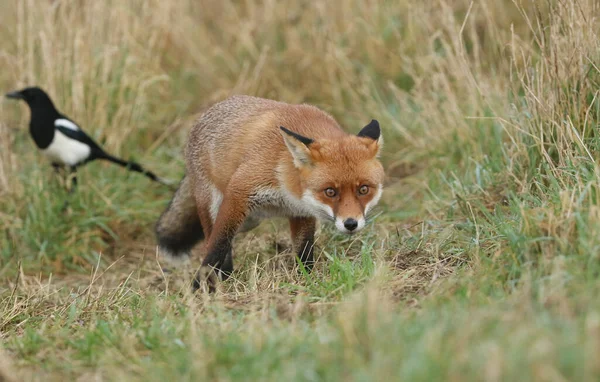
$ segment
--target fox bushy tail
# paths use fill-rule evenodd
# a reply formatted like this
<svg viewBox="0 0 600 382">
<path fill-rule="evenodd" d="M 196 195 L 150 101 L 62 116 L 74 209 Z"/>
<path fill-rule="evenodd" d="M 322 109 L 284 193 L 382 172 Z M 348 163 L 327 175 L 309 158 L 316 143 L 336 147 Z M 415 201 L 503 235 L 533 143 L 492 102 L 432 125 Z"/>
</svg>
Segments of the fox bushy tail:
<svg viewBox="0 0 600 382">
<path fill-rule="evenodd" d="M 167 208 L 160 217 L 155 227 L 157 239 L 161 252 L 168 257 L 177 258 L 187 257 L 195 244 L 204 238 L 203 230 L 200 222 L 193 191 L 193 186 L 192 182 L 188 177 L 184 177 Z"/>
</svg>

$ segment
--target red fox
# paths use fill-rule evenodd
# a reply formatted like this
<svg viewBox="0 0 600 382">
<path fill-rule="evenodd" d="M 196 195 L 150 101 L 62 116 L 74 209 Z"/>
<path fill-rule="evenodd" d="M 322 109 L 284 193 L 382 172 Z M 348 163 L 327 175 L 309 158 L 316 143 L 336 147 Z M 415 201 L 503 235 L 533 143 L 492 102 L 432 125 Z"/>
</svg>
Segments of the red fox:
<svg viewBox="0 0 600 382">
<path fill-rule="evenodd" d="M 288 218 L 295 252 L 307 270 L 312 269 L 314 236 L 317 218 L 333 222 L 338 230 L 348 234 L 358 232 L 364 227 L 368 213 L 381 197 L 384 171 L 378 157 L 382 144 L 379 123 L 374 119 L 355 135 L 345 133 L 333 117 L 313 105 L 295 105 L 249 96 L 233 96 L 210 107 L 197 121 L 190 132 L 185 151 L 186 173 L 170 203 L 157 222 L 156 231 L 160 253 L 177 258 L 187 257 L 193 246 L 202 239 L 207 239 L 207 254 L 194 280 L 194 289 L 198 289 L 205 280 L 210 290 L 214 290 L 217 279 L 226 280 L 233 270 L 232 241 L 237 232 L 243 232 L 255 228 L 264 217 L 277 216 Z"/>
</svg>

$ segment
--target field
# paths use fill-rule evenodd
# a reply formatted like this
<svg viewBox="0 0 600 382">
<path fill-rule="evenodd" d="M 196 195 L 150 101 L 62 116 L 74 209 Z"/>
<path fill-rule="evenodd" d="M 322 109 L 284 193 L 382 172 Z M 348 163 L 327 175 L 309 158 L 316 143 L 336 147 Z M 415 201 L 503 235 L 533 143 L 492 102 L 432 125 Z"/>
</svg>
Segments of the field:
<svg viewBox="0 0 600 382">
<path fill-rule="evenodd" d="M 23 1 L 0 0 L 0 89 L 3 93 L 36 84 L 48 90 L 60 110 L 74 119 L 111 153 L 138 161 L 160 175 L 178 182 L 184 172 L 182 149 L 192 120 L 208 106 L 232 94 L 251 94 L 293 103 L 310 102 L 331 113 L 350 132 L 356 132 L 374 117 L 382 124 L 387 182 L 376 220 L 358 235 L 346 237 L 325 223 L 319 227 L 314 273 L 296 273 L 286 220 L 270 220 L 235 239 L 235 274 L 213 295 L 191 293 L 190 280 L 204 253 L 199 245 L 190 264 L 173 269 L 157 257 L 153 227 L 173 191 L 108 163 L 90 163 L 79 172 L 79 187 L 65 212 L 60 211 L 68 195 L 65 185 L 35 148 L 26 128 L 30 117 L 26 105 L 2 98 L 0 110 L 0 381 L 116 380 L 121 381 L 205 380 L 502 381 L 600 380 L 600 6 L 596 0 L 521 1 L 481 0 L 385 1 L 361 0 L 277 2 L 273 0 Z"/>
</svg>

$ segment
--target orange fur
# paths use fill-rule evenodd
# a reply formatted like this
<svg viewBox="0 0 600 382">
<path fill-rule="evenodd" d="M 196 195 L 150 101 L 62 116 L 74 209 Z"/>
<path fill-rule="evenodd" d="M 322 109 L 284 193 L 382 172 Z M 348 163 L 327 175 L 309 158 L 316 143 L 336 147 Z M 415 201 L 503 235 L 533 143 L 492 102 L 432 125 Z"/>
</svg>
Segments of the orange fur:
<svg viewBox="0 0 600 382">
<path fill-rule="evenodd" d="M 190 224 L 190 212 L 182 212 L 191 205 L 195 205 L 196 222 L 203 226 L 199 236 L 206 235 L 208 254 L 203 264 L 216 270 L 218 275 L 225 278 L 233 271 L 231 243 L 237 231 L 254 228 L 263 217 L 274 216 L 288 217 L 296 251 L 303 262 L 312 264 L 312 249 L 316 217 L 334 221 L 337 228 L 347 233 L 360 230 L 364 225 L 368 209 L 378 202 L 383 181 L 383 169 L 377 157 L 381 144 L 378 122 L 373 121 L 357 135 L 346 134 L 330 115 L 311 105 L 294 105 L 248 96 L 234 96 L 211 107 L 198 120 L 191 130 L 185 152 L 187 172 L 181 188 L 157 224 L 157 235 L 163 251 L 179 256 L 190 249 L 190 232 L 175 222 Z M 185 245 L 177 246 L 177 230 L 185 234 Z"/>
</svg>

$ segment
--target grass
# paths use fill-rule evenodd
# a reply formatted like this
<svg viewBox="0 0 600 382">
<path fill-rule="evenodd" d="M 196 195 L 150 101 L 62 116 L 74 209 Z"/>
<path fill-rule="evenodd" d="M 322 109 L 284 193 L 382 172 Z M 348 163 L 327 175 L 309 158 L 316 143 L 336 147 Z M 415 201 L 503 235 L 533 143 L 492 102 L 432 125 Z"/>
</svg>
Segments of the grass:
<svg viewBox="0 0 600 382">
<path fill-rule="evenodd" d="M 591 0 L 533 2 L 505 1 L 358 1 L 281 3 L 269 0 L 174 1 L 38 2 L 0 2 L 0 82 L 3 92 L 34 84 L 47 88 L 61 111 L 71 116 L 112 153 L 137 160 L 160 175 L 176 180 L 183 174 L 182 148 L 192 119 L 207 106 L 231 94 L 251 94 L 291 102 L 310 102 L 328 111 L 353 133 L 374 117 L 380 121 L 385 137 L 383 159 L 388 177 L 377 220 L 358 236 L 346 237 L 324 224 L 318 233 L 318 261 L 311 275 L 294 272 L 286 222 L 274 219 L 235 239 L 235 274 L 212 296 L 191 294 L 190 280 L 204 252 L 200 245 L 190 265 L 166 271 L 156 253 L 153 225 L 172 195 L 168 189 L 108 163 L 92 163 L 80 171 L 80 187 L 66 213 L 59 211 L 68 193 L 35 149 L 26 128 L 29 116 L 24 104 L 0 101 L 0 380 L 343 380 L 597 380 L 600 376 L 600 167 L 600 85 L 600 8 Z"/>
</svg>

